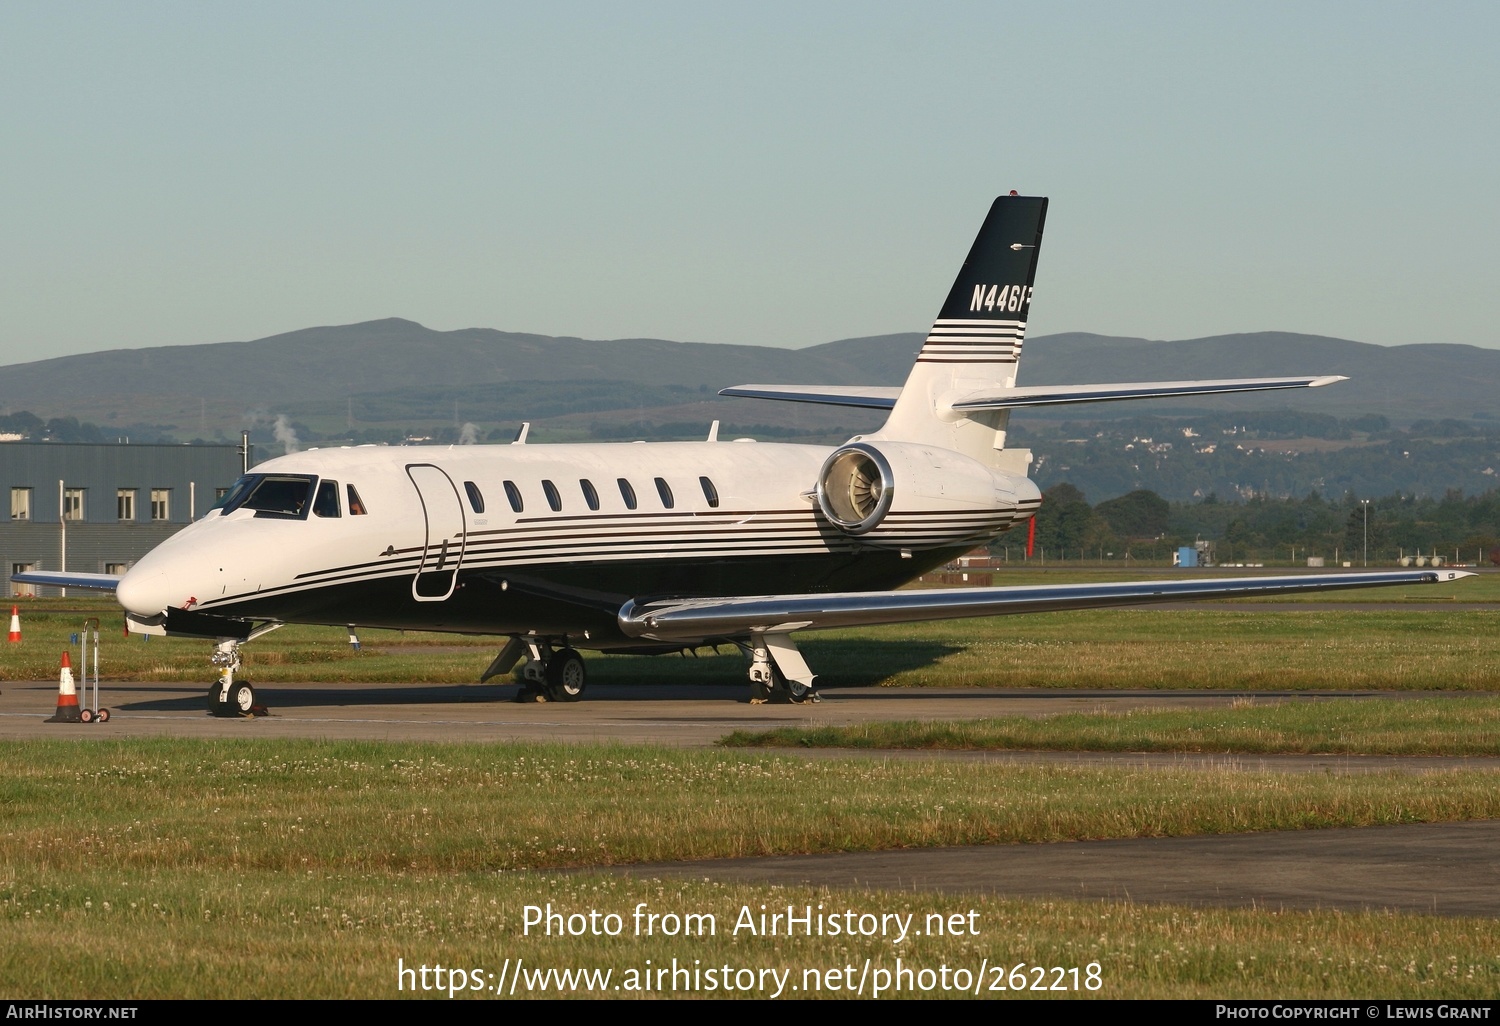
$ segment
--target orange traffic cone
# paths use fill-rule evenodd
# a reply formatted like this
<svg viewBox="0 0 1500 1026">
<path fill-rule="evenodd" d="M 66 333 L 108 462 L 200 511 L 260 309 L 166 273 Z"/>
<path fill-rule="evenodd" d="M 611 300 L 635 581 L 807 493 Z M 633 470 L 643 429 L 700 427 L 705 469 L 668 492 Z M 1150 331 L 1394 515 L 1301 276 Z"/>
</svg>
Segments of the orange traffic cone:
<svg viewBox="0 0 1500 1026">
<path fill-rule="evenodd" d="M 69 653 L 64 650 L 61 660 L 58 702 L 54 716 L 43 722 L 83 722 L 76 693 Z"/>
<path fill-rule="evenodd" d="M 9 629 L 9 642 L 15 643 L 21 641 L 21 636 L 20 623 L 18 613 L 18 607 L 13 605 L 11 615 Z"/>
</svg>

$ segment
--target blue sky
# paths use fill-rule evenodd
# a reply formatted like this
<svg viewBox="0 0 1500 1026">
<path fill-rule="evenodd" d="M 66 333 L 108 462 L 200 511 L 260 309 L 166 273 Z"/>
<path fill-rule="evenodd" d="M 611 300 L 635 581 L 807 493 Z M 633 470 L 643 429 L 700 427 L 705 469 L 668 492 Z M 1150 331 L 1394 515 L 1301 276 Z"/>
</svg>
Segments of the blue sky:
<svg viewBox="0 0 1500 1026">
<path fill-rule="evenodd" d="M 1446 342 L 1496 347 L 1496 237 L 1500 237 L 1499 6 L 1488 4 L 1293 3 L 1217 4 L 210 3 L 14 2 L 0 5 L 0 364 L 108 348 L 248 339 L 308 326 L 401 316 L 441 329 L 476 326 L 554 334 L 801 346 L 858 335 L 923 329 L 932 319 L 992 196 L 1013 189 L 1052 197 L 1030 334 L 1075 330 L 1168 339 L 1257 330 L 1295 330 L 1381 343 Z"/>
</svg>

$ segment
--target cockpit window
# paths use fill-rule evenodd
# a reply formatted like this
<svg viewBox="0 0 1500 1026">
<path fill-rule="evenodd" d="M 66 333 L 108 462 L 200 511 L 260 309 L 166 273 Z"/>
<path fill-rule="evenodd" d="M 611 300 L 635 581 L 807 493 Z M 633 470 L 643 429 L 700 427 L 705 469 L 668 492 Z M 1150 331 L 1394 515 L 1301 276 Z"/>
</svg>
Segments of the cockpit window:
<svg viewBox="0 0 1500 1026">
<path fill-rule="evenodd" d="M 259 474 L 242 477 L 226 496 L 220 512 L 226 515 L 240 508 L 255 510 L 257 517 L 273 518 L 306 519 L 316 480 L 316 476 Z"/>
<path fill-rule="evenodd" d="M 319 484 L 313 506 L 313 515 L 322 518 L 340 518 L 339 497 L 339 487 L 336 481 L 324 480 Z"/>
<path fill-rule="evenodd" d="M 349 515 L 353 516 L 366 515 L 367 511 L 358 493 L 353 484 L 347 484 L 347 496 Z"/>
<path fill-rule="evenodd" d="M 257 479 L 258 475 L 245 475 L 236 480 L 230 488 L 224 490 L 217 500 L 214 507 L 227 513 L 238 507 Z"/>
</svg>

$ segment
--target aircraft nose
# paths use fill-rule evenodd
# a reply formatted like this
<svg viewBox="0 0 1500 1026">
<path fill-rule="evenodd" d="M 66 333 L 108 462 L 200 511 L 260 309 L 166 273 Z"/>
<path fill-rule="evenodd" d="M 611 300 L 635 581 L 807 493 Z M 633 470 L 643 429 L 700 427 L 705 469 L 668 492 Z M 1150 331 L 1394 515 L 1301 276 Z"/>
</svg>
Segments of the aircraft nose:
<svg viewBox="0 0 1500 1026">
<path fill-rule="evenodd" d="M 118 601 L 127 612 L 140 616 L 152 616 L 164 612 L 170 603 L 168 592 L 167 574 L 159 571 L 131 569 L 117 586 L 116 595 Z"/>
</svg>

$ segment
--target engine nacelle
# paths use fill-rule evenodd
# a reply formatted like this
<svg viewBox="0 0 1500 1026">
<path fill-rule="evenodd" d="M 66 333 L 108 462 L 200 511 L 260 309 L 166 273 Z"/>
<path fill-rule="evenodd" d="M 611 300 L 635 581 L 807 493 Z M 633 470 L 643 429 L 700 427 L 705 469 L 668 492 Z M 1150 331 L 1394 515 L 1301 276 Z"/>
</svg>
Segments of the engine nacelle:
<svg viewBox="0 0 1500 1026">
<path fill-rule="evenodd" d="M 874 545 L 908 548 L 926 548 L 984 541 L 1033 515 L 1040 502 L 1040 492 L 1029 479 L 995 471 L 958 452 L 925 444 L 883 441 L 850 443 L 832 452 L 820 470 L 816 490 L 817 502 L 824 516 L 840 531 Z"/>
</svg>

